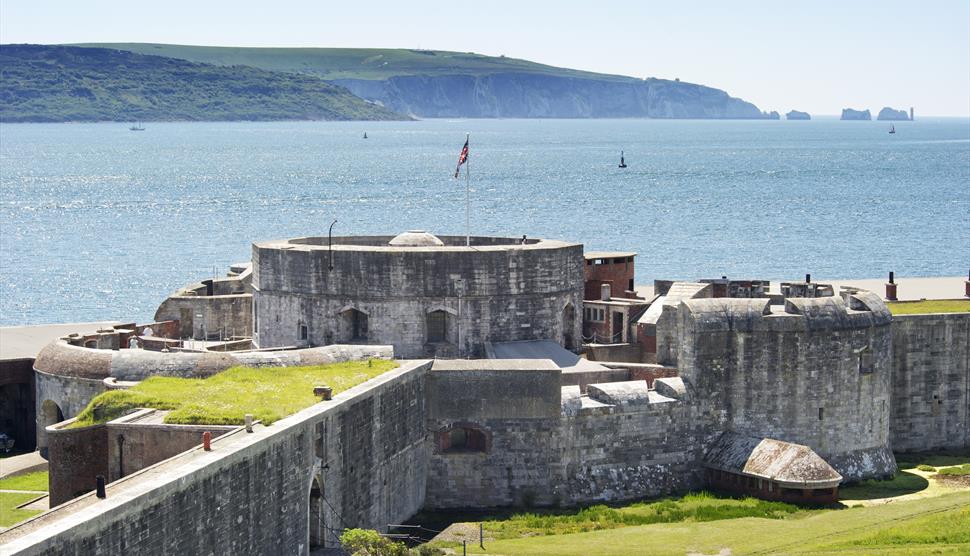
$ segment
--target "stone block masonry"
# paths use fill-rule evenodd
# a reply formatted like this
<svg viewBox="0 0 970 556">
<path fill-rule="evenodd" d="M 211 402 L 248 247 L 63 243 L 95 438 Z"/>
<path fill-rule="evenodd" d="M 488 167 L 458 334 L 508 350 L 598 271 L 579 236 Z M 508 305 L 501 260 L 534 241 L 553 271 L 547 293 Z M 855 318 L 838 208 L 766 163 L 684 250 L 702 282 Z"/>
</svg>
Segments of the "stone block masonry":
<svg viewBox="0 0 970 556">
<path fill-rule="evenodd" d="M 425 417 L 424 376 L 431 362 L 406 362 L 401 367 L 266 427 L 257 427 L 252 434 L 239 429 L 214 441 L 211 453 L 197 448 L 108 485 L 108 497 L 102 501 L 89 494 L 0 534 L 4 554 L 83 556 L 95 554 L 307 554 L 312 546 L 333 545 L 342 527 L 385 528 L 406 519 L 419 510 L 424 502 L 427 450 L 422 423 Z"/>
<path fill-rule="evenodd" d="M 903 452 L 948 449 L 964 449 L 970 446 L 970 312 L 945 314 L 898 315 L 893 318 L 892 333 L 893 346 L 891 442 L 894 451 Z"/>
</svg>

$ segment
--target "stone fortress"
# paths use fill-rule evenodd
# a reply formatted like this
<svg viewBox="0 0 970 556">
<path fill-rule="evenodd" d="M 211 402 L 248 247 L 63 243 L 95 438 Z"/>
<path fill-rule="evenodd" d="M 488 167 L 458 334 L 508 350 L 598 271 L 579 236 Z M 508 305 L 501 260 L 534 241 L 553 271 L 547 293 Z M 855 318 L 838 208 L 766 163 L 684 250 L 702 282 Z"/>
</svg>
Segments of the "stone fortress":
<svg viewBox="0 0 970 556">
<path fill-rule="evenodd" d="M 36 359 L 38 440 L 50 455 L 52 503 L 64 504 L 0 535 L 11 553 L 150 553 L 167 550 L 200 553 L 306 553 L 318 546 L 333 546 L 342 527 L 388 528 L 424 509 L 559 506 L 639 499 L 711 486 L 767 498 L 803 502 L 832 502 L 840 483 L 888 476 L 897 471 L 893 451 L 970 448 L 970 313 L 892 316 L 880 296 L 870 291 L 786 282 L 780 294 L 769 293 L 766 281 L 657 282 L 654 296 L 638 297 L 632 286 L 634 253 L 584 253 L 580 244 L 525 238 L 443 237 L 414 231 L 391 237 L 308 238 L 255 243 L 252 265 L 236 265 L 229 278 L 190 285 L 164 301 L 151 325 L 123 325 L 88 336 L 65 337 L 49 345 Z M 310 364 L 374 356 L 399 358 L 401 367 L 264 428 L 212 427 L 213 451 L 198 449 L 199 426 L 162 425 L 154 409 L 83 430 L 64 427 L 97 392 L 130 384 L 154 374 L 203 377 L 237 364 L 264 367 Z M 113 480 L 103 501 L 91 495 L 94 474 Z M 134 336 L 140 349 L 125 349 Z"/>
</svg>

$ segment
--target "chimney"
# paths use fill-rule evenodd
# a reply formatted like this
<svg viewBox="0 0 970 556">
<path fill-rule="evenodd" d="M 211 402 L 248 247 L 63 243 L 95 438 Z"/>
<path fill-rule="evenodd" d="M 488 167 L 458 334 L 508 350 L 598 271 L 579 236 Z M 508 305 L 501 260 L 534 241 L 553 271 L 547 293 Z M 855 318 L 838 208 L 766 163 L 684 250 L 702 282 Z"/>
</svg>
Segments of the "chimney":
<svg viewBox="0 0 970 556">
<path fill-rule="evenodd" d="M 611 285 L 608 283 L 602 283 L 601 286 L 601 301 L 608 301 L 611 297 Z"/>
</svg>

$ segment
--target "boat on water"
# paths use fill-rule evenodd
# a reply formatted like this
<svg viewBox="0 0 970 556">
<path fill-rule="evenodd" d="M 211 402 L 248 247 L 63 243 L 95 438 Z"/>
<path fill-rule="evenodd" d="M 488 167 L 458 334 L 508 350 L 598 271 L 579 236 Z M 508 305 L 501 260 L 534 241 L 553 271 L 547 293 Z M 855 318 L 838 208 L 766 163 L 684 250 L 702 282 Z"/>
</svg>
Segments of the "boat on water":
<svg viewBox="0 0 970 556">
<path fill-rule="evenodd" d="M 891 124 L 891 128 L 888 133 L 890 134 L 894 134 L 896 133 L 895 129 L 894 124 Z"/>
<path fill-rule="evenodd" d="M 363 137 L 363 139 L 368 139 L 368 136 L 366 132 L 364 132 Z"/>
<path fill-rule="evenodd" d="M 627 168 L 627 164 L 625 163 L 624 156 L 624 151 L 621 151 L 620 163 L 619 163 L 618 167 L 621 168 Z"/>
<path fill-rule="evenodd" d="M 129 127 L 130 132 L 131 131 L 143 131 L 146 129 L 145 128 L 137 123 L 136 123 Z"/>
</svg>

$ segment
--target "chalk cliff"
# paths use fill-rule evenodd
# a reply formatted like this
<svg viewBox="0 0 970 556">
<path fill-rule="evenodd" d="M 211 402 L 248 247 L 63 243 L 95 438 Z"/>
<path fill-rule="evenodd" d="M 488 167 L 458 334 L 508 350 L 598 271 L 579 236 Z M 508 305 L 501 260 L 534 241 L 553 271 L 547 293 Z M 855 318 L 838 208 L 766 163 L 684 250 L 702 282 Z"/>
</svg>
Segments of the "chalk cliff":
<svg viewBox="0 0 970 556">
<path fill-rule="evenodd" d="M 863 111 L 856 110 L 849 108 L 844 108 L 840 119 L 843 120 L 867 121 L 872 120 L 870 111 L 868 109 Z"/>
</svg>

